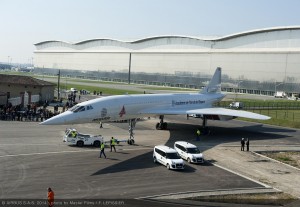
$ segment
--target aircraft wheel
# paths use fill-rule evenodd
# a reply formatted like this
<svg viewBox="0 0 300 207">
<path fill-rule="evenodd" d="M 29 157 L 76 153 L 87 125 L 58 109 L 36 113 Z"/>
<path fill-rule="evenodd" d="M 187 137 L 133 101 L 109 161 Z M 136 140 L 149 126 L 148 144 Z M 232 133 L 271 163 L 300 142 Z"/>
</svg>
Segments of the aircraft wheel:
<svg viewBox="0 0 300 207">
<path fill-rule="evenodd" d="M 187 162 L 190 163 L 191 163 L 191 162 L 190 158 L 187 158 Z"/>
<path fill-rule="evenodd" d="M 153 157 L 154 164 L 155 163 L 157 163 L 157 161 L 156 157 Z"/>
<path fill-rule="evenodd" d="M 162 124 L 162 127 L 165 131 L 167 128 L 167 123 L 165 122 Z"/>
<path fill-rule="evenodd" d="M 157 123 L 156 125 L 156 129 L 159 130 L 160 128 L 160 123 Z"/>
</svg>

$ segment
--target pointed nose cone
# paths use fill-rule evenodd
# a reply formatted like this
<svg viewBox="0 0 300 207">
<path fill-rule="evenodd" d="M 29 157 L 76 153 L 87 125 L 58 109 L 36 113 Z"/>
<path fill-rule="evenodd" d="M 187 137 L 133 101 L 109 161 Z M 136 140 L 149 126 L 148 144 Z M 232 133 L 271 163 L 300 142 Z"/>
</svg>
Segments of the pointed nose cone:
<svg viewBox="0 0 300 207">
<path fill-rule="evenodd" d="M 67 111 L 63 113 L 55 116 L 40 123 L 40 125 L 59 125 L 72 124 L 72 123 L 74 119 L 74 113 L 70 111 Z"/>
</svg>

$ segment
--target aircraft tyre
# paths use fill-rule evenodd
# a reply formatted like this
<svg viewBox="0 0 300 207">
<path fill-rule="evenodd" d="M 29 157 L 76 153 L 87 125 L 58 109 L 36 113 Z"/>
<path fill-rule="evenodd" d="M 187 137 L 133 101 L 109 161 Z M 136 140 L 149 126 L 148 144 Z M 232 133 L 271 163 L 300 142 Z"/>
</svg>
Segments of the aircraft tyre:
<svg viewBox="0 0 300 207">
<path fill-rule="evenodd" d="M 132 139 L 128 139 L 127 142 L 129 145 L 133 145 L 134 144 L 134 140 Z"/>
<path fill-rule="evenodd" d="M 166 130 L 167 128 L 167 123 L 165 122 L 161 123 L 163 124 L 157 123 L 156 125 L 156 129 L 159 130 Z"/>
<path fill-rule="evenodd" d="M 170 169 L 170 165 L 168 163 L 167 166 L 166 166 L 169 171 Z"/>
<path fill-rule="evenodd" d="M 95 141 L 93 145 L 95 146 L 93 147 L 100 147 L 100 141 Z"/>
<path fill-rule="evenodd" d="M 84 142 L 82 141 L 78 141 L 76 145 L 79 147 L 83 147 L 84 146 Z"/>
<path fill-rule="evenodd" d="M 156 163 L 157 163 L 157 160 L 155 156 L 153 158 L 153 162 Z"/>
</svg>

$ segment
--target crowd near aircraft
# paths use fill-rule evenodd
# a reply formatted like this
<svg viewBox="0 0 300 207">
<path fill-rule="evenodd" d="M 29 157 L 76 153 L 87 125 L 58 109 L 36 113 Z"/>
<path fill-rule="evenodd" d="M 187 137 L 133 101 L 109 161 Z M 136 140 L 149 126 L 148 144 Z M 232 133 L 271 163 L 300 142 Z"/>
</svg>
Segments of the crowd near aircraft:
<svg viewBox="0 0 300 207">
<path fill-rule="evenodd" d="M 245 111 L 214 107 L 214 104 L 221 101 L 225 96 L 225 95 L 221 93 L 221 68 L 218 67 L 208 85 L 201 91 L 197 93 L 181 94 L 151 94 L 129 95 L 118 95 L 99 98 L 83 102 L 76 105 L 67 111 L 48 119 L 41 123 L 41 125 L 60 125 L 77 124 L 93 122 L 103 122 L 127 120 L 129 121 L 129 130 L 130 136 L 127 143 L 134 144 L 134 134 L 133 132 L 137 119 L 145 117 L 158 116 L 161 121 L 155 125 L 157 129 L 167 129 L 167 124 L 164 120 L 164 115 L 183 115 L 198 114 L 202 119 L 202 126 L 205 130 L 207 119 L 220 120 L 230 120 L 239 117 L 264 120 L 271 119 L 267 116 Z"/>
</svg>

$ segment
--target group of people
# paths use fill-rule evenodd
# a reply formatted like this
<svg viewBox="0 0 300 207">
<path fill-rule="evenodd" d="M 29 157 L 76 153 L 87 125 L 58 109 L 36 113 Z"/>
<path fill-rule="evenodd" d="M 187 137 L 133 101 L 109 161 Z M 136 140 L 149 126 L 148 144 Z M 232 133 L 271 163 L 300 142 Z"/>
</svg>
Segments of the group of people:
<svg viewBox="0 0 300 207">
<path fill-rule="evenodd" d="M 117 142 L 115 138 L 113 136 L 110 141 L 110 149 L 111 153 L 113 148 L 115 153 L 116 151 L 116 150 L 115 146 Z M 104 151 L 105 149 L 105 145 L 103 141 L 100 145 L 100 153 L 99 158 L 101 158 L 102 154 L 106 159 L 106 155 Z"/>
<path fill-rule="evenodd" d="M 46 107 L 48 106 L 39 107 L 35 104 L 29 104 L 24 108 L 20 105 L 13 106 L 10 104 L 8 104 L 0 108 L 0 120 L 13 121 L 42 121 L 46 119 L 50 118 L 58 113 L 59 112 L 53 112 L 49 110 Z"/>
<path fill-rule="evenodd" d="M 248 138 L 247 139 L 245 142 L 244 138 L 242 138 L 241 143 L 241 151 L 244 151 L 245 143 L 246 145 L 246 150 L 249 151 L 249 146 L 250 142 Z"/>
</svg>

